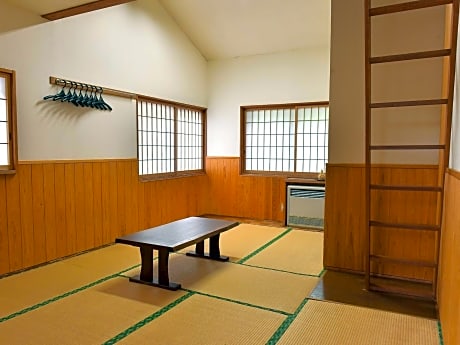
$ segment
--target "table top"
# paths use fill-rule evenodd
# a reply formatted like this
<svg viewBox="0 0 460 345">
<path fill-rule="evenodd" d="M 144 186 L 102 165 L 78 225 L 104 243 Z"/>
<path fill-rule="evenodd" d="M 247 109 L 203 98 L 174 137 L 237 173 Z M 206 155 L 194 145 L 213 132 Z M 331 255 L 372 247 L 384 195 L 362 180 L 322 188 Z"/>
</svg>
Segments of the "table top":
<svg viewBox="0 0 460 345">
<path fill-rule="evenodd" d="M 176 251 L 191 245 L 202 241 L 205 239 L 230 229 L 238 225 L 238 222 L 229 221 L 209 218 L 195 217 L 190 217 L 141 231 L 121 237 L 117 238 L 115 242 L 137 246 L 149 246 L 153 249 L 161 249 L 166 248 L 171 251 Z"/>
</svg>

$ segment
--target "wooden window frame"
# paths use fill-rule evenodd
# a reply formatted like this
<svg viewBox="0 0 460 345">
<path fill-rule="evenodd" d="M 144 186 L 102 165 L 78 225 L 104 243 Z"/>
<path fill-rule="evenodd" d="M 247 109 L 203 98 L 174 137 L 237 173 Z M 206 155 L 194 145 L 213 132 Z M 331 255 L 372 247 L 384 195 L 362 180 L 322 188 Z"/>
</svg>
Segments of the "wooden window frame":
<svg viewBox="0 0 460 345">
<path fill-rule="evenodd" d="M 16 95 L 16 71 L 7 69 L 0 68 L 0 75 L 6 79 L 7 111 L 8 142 L 9 156 L 9 160 L 8 165 L 0 165 L 0 174 L 12 174 L 16 173 L 16 169 L 18 160 L 17 145 L 17 118 Z"/>
<path fill-rule="evenodd" d="M 206 129 L 206 121 L 207 109 L 202 107 L 150 97 L 142 96 L 138 96 L 136 102 L 136 116 L 137 150 L 138 171 L 139 181 L 145 181 L 160 180 L 196 176 L 205 175 L 206 149 L 207 136 Z M 174 168 L 173 172 L 146 174 L 141 174 L 140 171 L 139 165 L 141 161 L 139 156 L 140 154 L 139 135 L 140 131 L 139 126 L 139 106 L 140 102 L 144 102 L 171 107 L 174 109 L 174 138 L 173 140 L 174 160 L 173 164 Z M 178 116 L 179 110 L 188 110 L 201 113 L 202 120 L 201 127 L 202 138 L 201 143 L 201 169 L 178 171 L 178 163 L 177 165 L 178 157 L 177 153 L 178 143 Z"/>
<path fill-rule="evenodd" d="M 329 107 L 329 101 L 320 101 L 318 102 L 287 103 L 279 104 L 253 105 L 243 106 L 240 107 L 240 174 L 250 176 L 269 176 L 303 178 L 309 179 L 312 178 L 316 179 L 319 172 L 296 172 L 297 147 L 298 111 L 299 108 L 317 107 Z M 246 111 L 257 110 L 273 110 L 276 109 L 291 109 L 295 111 L 295 122 L 294 145 L 294 172 L 278 171 L 252 170 L 246 170 Z"/>
</svg>

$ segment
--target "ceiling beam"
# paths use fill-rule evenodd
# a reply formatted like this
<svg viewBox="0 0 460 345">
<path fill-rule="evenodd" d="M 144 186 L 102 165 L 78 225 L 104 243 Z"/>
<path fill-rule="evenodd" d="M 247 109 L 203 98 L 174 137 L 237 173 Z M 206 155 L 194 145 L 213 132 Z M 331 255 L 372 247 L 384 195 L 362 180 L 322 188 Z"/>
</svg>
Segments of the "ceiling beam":
<svg viewBox="0 0 460 345">
<path fill-rule="evenodd" d="M 46 14 L 42 15 L 42 17 L 48 20 L 52 21 L 64 18 L 81 14 L 101 9 L 130 2 L 135 0 L 100 0 L 61 10 Z"/>
</svg>

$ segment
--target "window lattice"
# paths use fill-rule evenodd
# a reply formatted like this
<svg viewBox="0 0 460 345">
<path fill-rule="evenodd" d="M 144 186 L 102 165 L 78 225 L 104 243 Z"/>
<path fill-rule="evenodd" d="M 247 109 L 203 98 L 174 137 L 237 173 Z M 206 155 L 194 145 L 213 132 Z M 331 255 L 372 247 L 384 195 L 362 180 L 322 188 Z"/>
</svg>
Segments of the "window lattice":
<svg viewBox="0 0 460 345">
<path fill-rule="evenodd" d="M 9 134 L 8 123 L 8 106 L 7 83 L 7 79 L 0 74 L 0 166 L 8 166 L 10 161 L 9 148 L 9 142 L 8 138 Z"/>
<path fill-rule="evenodd" d="M 321 103 L 316 105 L 271 107 L 267 106 L 260 110 L 255 107 L 244 110 L 243 118 L 244 124 L 244 160 L 246 172 L 281 172 L 286 173 L 309 172 L 318 172 L 325 169 L 328 157 L 328 104 Z"/>
<path fill-rule="evenodd" d="M 199 110 L 185 108 L 147 100 L 138 100 L 138 147 L 139 175 L 145 175 L 166 174 L 173 175 L 181 172 L 198 171 L 203 170 L 203 153 L 204 131 L 203 112 Z"/>
</svg>

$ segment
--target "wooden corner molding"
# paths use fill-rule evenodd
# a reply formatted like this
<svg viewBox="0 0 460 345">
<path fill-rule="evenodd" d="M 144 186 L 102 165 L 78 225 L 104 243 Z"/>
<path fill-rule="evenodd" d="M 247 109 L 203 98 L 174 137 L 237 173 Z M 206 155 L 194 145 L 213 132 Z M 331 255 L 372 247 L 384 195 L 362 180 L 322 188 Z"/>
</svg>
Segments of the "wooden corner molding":
<svg viewBox="0 0 460 345">
<path fill-rule="evenodd" d="M 460 171 L 449 168 L 448 170 L 447 168 L 447 172 L 452 176 L 459 180 L 460 180 Z"/>
<path fill-rule="evenodd" d="M 69 8 L 42 15 L 42 17 L 50 21 L 52 21 L 89 12 L 105 8 L 130 2 L 134 1 L 136 0 L 98 0 L 100 1 L 95 1 Z"/>
</svg>

